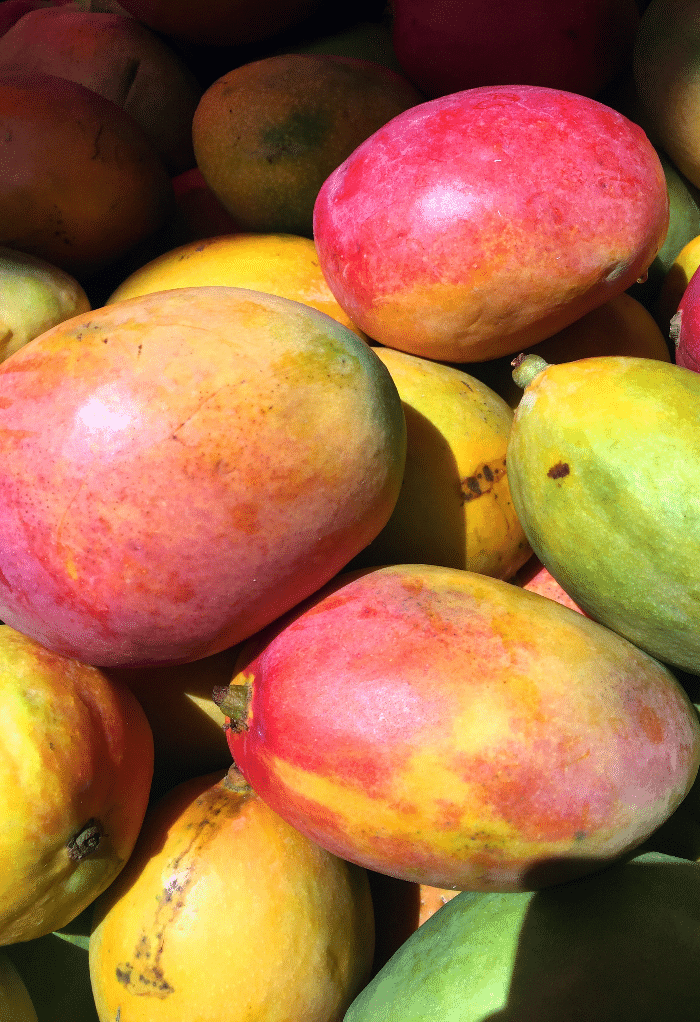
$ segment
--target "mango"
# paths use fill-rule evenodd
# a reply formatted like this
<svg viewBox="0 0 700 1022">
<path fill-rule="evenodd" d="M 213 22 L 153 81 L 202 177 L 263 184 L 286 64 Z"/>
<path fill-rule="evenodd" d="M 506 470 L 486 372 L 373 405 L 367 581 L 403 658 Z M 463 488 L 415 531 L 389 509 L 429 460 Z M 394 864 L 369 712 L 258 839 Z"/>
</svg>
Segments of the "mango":
<svg viewBox="0 0 700 1022">
<path fill-rule="evenodd" d="M 235 678 L 219 702 L 230 726 L 226 734 L 234 760 L 257 794 L 285 819 L 329 851 L 376 871 L 435 887 L 501 891 L 539 888 L 594 871 L 636 847 L 672 813 L 694 783 L 700 755 L 700 725 L 692 702 L 670 671 L 614 632 L 555 601 L 483 574 L 427 565 L 396 565 L 342 574 L 308 601 L 241 646 Z"/>
<path fill-rule="evenodd" d="M 698 445 L 698 422 L 700 418 L 700 374 L 657 359 L 606 356 L 553 365 L 530 354 L 514 371 L 515 380 L 524 390 L 513 421 L 507 455 L 513 503 L 532 548 L 546 568 L 583 611 L 664 662 L 694 674 L 700 674 L 700 451 Z"/>
<path fill-rule="evenodd" d="M 91 11 L 68 4 L 57 7 L 46 7 L 27 12 L 0 39 L 0 68 L 3 72 L 44 73 L 73 81 L 90 89 L 122 108 L 141 126 L 171 174 L 178 174 L 195 166 L 191 135 L 191 120 L 203 90 L 192 72 L 176 52 L 153 32 L 135 19 L 115 13 Z"/>
<path fill-rule="evenodd" d="M 645 853 L 593 875 L 548 890 L 531 893 L 461 893 L 427 920 L 351 1004 L 344 1022 L 422 1022 L 433 1018 L 451 1022 L 489 1022 L 493 1020 L 553 1022 L 587 1019 L 606 1022 L 690 1022 L 700 1013 L 700 995 L 694 971 L 700 948 L 700 865 L 659 853 Z"/>
<path fill-rule="evenodd" d="M 700 106 L 700 62 L 698 58 L 700 39 L 700 3 L 696 0 L 652 0 L 645 7 L 635 41 L 633 60 L 634 78 L 642 108 L 660 144 L 678 169 L 695 187 L 700 187 L 700 132 L 697 125 Z"/>
<path fill-rule="evenodd" d="M 157 292 L 104 306 L 51 329 L 0 364 L 0 429 L 4 442 L 0 495 L 5 541 L 0 552 L 0 618 L 50 648 L 97 666 L 148 666 L 196 660 L 234 646 L 322 586 L 371 541 L 387 521 L 398 496 L 405 459 L 405 421 L 398 392 L 385 366 L 357 335 L 326 314 L 295 301 L 242 288 L 196 287 Z"/>
<path fill-rule="evenodd" d="M 510 499 L 505 456 L 513 413 L 501 397 L 477 379 L 455 368 L 389 348 L 373 347 L 378 357 L 388 367 L 402 401 L 407 429 L 407 451 L 401 491 L 389 521 L 374 540 L 355 559 L 353 567 L 395 563 L 423 563 L 465 569 L 505 579 L 510 578 L 532 554 Z"/>
<path fill-rule="evenodd" d="M 315 247 L 311 239 L 297 235 L 238 232 L 221 234 L 177 246 L 142 265 L 121 282 L 107 300 L 106 305 L 147 293 L 179 287 L 206 286 L 234 286 L 273 294 L 309 305 L 331 316 L 364 338 L 335 300 L 321 272 Z"/>
<path fill-rule="evenodd" d="M 84 86 L 49 74 L 16 73 L 0 77 L 0 155 L 4 168 L 0 184 L 0 244 L 38 256 L 76 277 L 81 284 L 155 234 L 172 211 L 174 202 L 170 177 L 157 151 L 141 127 L 120 107 Z"/>
<path fill-rule="evenodd" d="M 311 238 L 314 202 L 325 179 L 366 139 L 395 116 L 421 102 L 423 97 L 403 75 L 373 61 L 322 54 L 289 53 L 269 56 L 238 66 L 215 81 L 202 95 L 192 120 L 192 137 L 197 164 L 211 189 L 242 228 L 249 231 L 297 234 Z"/>
<path fill-rule="evenodd" d="M 75 278 L 58 267 L 34 256 L 5 247 L 0 247 L 0 360 L 4 359 L 35 337 L 68 318 L 90 310 L 90 302 L 83 288 Z"/>
<path fill-rule="evenodd" d="M 669 222 L 669 203 L 664 173 L 657 153 L 641 127 L 596 100 L 555 89 L 522 85 L 470 88 L 422 103 L 394 117 L 354 150 L 324 181 L 314 206 L 314 236 L 323 272 L 335 297 L 353 321 L 376 343 L 441 361 L 477 362 L 516 352 L 540 342 L 627 289 L 646 272 L 664 242 Z"/>
<path fill-rule="evenodd" d="M 131 854 L 146 810 L 153 768 L 153 740 L 148 722 L 138 702 L 125 685 L 106 678 L 99 670 L 51 652 L 6 625 L 0 625 L 0 691 L 6 735 L 0 751 L 0 788 L 3 793 L 3 826 L 0 835 L 0 945 L 31 940 L 70 923 L 113 881 Z"/>
</svg>

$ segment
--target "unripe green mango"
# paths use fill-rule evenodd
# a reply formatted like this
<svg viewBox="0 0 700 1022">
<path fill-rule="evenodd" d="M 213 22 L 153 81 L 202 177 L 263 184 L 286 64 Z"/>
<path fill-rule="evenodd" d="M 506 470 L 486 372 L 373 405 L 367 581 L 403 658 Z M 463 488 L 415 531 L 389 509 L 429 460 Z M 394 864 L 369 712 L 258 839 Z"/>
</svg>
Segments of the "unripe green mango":
<svg viewBox="0 0 700 1022">
<path fill-rule="evenodd" d="M 700 1017 L 700 986 L 697 981 L 697 963 L 700 952 L 700 867 L 697 863 L 650 851 L 588 877 L 533 893 L 461 892 L 416 930 L 351 1004 L 344 1022 L 488 1022 L 581 1022 L 690 1022 Z"/>
<path fill-rule="evenodd" d="M 514 506 L 533 550 L 552 575 L 584 611 L 660 661 L 700 676 L 700 375 L 682 367 L 652 359 L 606 356 L 553 365 L 530 355 L 513 372 L 517 383 L 525 389 L 514 416 L 507 452 L 508 475 Z"/>
</svg>

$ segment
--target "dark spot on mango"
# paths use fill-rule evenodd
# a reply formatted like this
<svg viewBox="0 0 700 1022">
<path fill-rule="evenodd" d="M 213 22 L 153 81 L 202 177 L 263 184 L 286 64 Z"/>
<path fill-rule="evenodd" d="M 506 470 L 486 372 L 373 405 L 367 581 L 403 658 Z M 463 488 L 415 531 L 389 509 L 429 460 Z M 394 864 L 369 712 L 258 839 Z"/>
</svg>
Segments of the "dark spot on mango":
<svg viewBox="0 0 700 1022">
<path fill-rule="evenodd" d="M 547 473 L 547 477 L 554 479 L 562 478 L 566 476 L 570 473 L 570 469 L 567 463 L 558 462 L 549 469 Z"/>
<path fill-rule="evenodd" d="M 488 464 L 481 465 L 475 474 L 465 478 L 461 482 L 462 499 L 464 503 L 491 492 L 496 484 L 505 474 L 505 459 L 502 465 L 497 464 L 493 466 Z M 480 479 L 484 481 L 482 485 Z"/>
<path fill-rule="evenodd" d="M 301 156 L 320 147 L 329 128 L 328 116 L 322 112 L 306 110 L 294 113 L 285 121 L 271 126 L 261 133 L 259 154 L 270 164 L 286 158 Z"/>
</svg>

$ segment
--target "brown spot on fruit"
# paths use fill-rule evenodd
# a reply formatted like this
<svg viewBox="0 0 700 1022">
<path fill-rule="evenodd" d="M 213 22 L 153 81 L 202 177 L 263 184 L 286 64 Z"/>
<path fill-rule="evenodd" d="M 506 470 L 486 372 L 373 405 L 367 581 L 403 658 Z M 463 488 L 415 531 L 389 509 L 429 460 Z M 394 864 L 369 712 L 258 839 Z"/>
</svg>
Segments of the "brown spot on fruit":
<svg viewBox="0 0 700 1022">
<path fill-rule="evenodd" d="M 92 853 L 97 849 L 104 834 L 103 828 L 99 820 L 92 818 L 83 826 L 79 832 L 70 839 L 66 846 L 69 858 L 75 861 L 80 861 Z"/>
<path fill-rule="evenodd" d="M 505 460 L 501 463 L 490 465 L 486 463 L 480 466 L 474 474 L 465 478 L 461 481 L 462 501 L 465 503 L 490 492 L 498 481 L 506 474 L 505 465 Z"/>
<path fill-rule="evenodd" d="M 547 473 L 547 477 L 554 479 L 562 478 L 566 476 L 570 473 L 570 469 L 567 463 L 558 462 L 550 468 Z"/>
<path fill-rule="evenodd" d="M 116 977 L 123 986 L 132 993 L 138 996 L 148 995 L 163 999 L 175 990 L 165 979 L 159 966 L 155 964 L 136 973 L 130 963 L 121 963 L 116 969 Z"/>
</svg>

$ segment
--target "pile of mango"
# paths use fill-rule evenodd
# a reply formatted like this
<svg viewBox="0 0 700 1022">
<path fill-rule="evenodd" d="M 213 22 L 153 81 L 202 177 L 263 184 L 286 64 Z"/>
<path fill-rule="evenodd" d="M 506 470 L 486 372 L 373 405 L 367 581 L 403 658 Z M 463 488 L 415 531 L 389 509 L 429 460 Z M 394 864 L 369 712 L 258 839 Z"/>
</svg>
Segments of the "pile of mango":
<svg viewBox="0 0 700 1022">
<path fill-rule="evenodd" d="M 0 700 L 4 715 L 0 765 L 0 1018 L 20 1022 L 525 1022 L 695 1022 L 700 1014 L 696 967 L 700 946 L 700 322 L 700 0 L 587 0 L 581 4 L 364 0 L 348 12 L 322 0 L 69 0 L 2 0 L 0 7 Z"/>
</svg>

